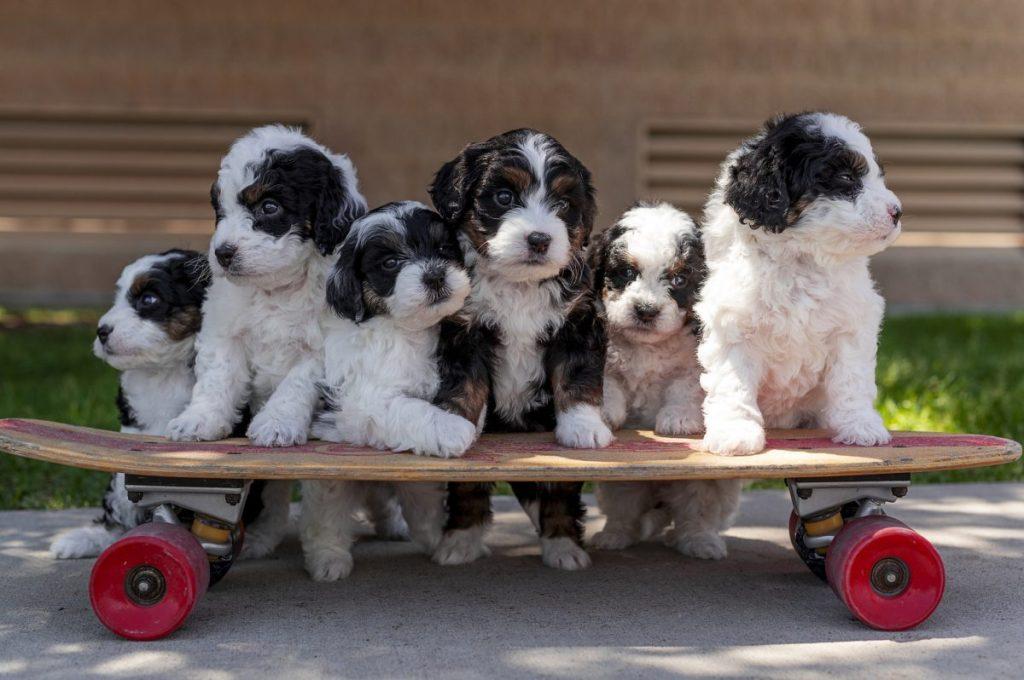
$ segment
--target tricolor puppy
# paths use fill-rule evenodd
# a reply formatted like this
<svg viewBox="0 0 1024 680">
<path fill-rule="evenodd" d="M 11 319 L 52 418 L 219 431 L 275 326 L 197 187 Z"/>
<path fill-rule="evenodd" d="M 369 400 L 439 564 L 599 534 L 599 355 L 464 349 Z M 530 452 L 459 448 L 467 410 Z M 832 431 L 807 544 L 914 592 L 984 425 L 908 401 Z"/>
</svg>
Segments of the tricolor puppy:
<svg viewBox="0 0 1024 680">
<path fill-rule="evenodd" d="M 616 225 L 605 231 L 591 247 L 590 263 L 594 273 L 595 289 L 607 312 L 609 342 L 604 385 L 604 416 L 610 426 L 649 429 L 668 436 L 697 433 L 703 430 L 701 406 L 704 395 L 699 383 L 700 369 L 696 354 L 699 330 L 692 308 L 706 273 L 703 249 L 698 230 L 689 216 L 666 203 L 654 205 L 639 205 L 626 212 Z M 660 533 L 668 522 L 675 522 L 668 541 L 681 552 L 694 557 L 720 559 L 726 555 L 726 545 L 718 533 L 728 527 L 737 509 L 741 482 L 737 480 L 603 483 L 596 488 L 599 504 L 607 519 L 604 529 L 593 537 L 590 545 L 603 549 L 620 549 Z"/>
<path fill-rule="evenodd" d="M 325 314 L 325 392 L 329 410 L 318 419 L 313 433 L 322 439 L 441 457 L 461 456 L 472 444 L 482 428 L 489 391 L 482 345 L 469 339 L 467 319 L 459 314 L 471 287 L 454 229 L 424 205 L 411 201 L 383 205 L 353 223 L 328 283 L 327 299 L 334 313 Z M 315 580 L 334 580 L 349 574 L 352 567 L 351 547 L 356 526 L 355 512 L 367 504 L 367 494 L 386 485 L 364 482 L 312 481 L 303 483 L 302 537 L 307 569 Z M 397 496 L 411 537 L 432 553 L 441 540 L 445 516 L 445 484 L 386 484 Z"/>
<path fill-rule="evenodd" d="M 602 382 L 606 340 L 602 314 L 594 298 L 584 252 L 597 210 L 589 171 L 554 138 L 539 132 L 521 128 L 469 146 L 437 172 L 430 191 L 436 210 L 459 231 L 471 272 L 472 287 L 467 307 L 473 322 L 493 348 L 489 358 L 492 392 L 487 431 L 554 431 L 559 444 L 573 447 L 604 447 L 612 441 L 612 433 L 601 418 Z M 540 533 L 544 563 L 572 570 L 589 565 L 589 558 L 581 545 L 583 508 L 577 483 L 518 483 L 511 486 Z M 490 518 L 489 485 L 452 483 L 449 494 L 449 525 L 437 558 L 443 563 L 467 562 L 486 553 L 482 535 Z"/>
<path fill-rule="evenodd" d="M 305 442 L 319 395 L 317 383 L 321 378 L 323 346 L 320 323 L 327 277 L 334 260 L 333 254 L 354 219 L 365 212 L 365 201 L 358 191 L 354 167 L 346 156 L 334 154 L 298 131 L 280 126 L 259 127 L 235 142 L 223 160 L 211 194 L 217 225 L 208 253 L 213 278 L 203 310 L 206 321 L 197 339 L 196 383 L 188 409 L 169 424 L 169 434 L 175 440 L 213 440 L 225 437 L 236 423 L 243 405 L 249 403 L 254 415 L 246 434 L 258 446 L 287 446 Z M 269 482 L 263 496 L 268 505 L 257 523 L 247 528 L 244 553 L 255 557 L 272 551 L 286 529 L 290 484 Z"/>
<path fill-rule="evenodd" d="M 209 281 L 209 269 L 204 255 L 195 251 L 171 250 L 157 255 L 147 255 L 128 265 L 119 277 L 113 306 L 101 317 L 93 345 L 94 354 L 120 372 L 117 402 L 122 432 L 165 435 L 168 423 L 187 406 L 195 382 L 193 368 L 195 337 L 201 326 L 201 308 Z M 58 536 L 50 547 L 56 558 L 95 557 L 125 532 L 145 520 L 145 513 L 127 499 L 123 473 L 112 476 L 103 500 L 104 513 L 92 526 L 76 529 Z"/>
<path fill-rule="evenodd" d="M 704 327 L 698 355 L 705 372 L 700 380 L 707 394 L 704 404 L 706 431 L 703 443 L 706 450 L 723 455 L 749 455 L 765 448 L 765 427 L 822 426 L 833 430 L 835 442 L 859 445 L 886 444 L 891 438 L 874 406 L 877 337 L 885 305 L 869 274 L 868 258 L 889 246 L 900 233 L 901 202 L 885 185 L 884 174 L 870 143 L 857 124 L 842 116 L 826 113 L 805 113 L 774 118 L 728 157 L 706 207 L 703 231 L 709 275 L 695 309 Z"/>
</svg>

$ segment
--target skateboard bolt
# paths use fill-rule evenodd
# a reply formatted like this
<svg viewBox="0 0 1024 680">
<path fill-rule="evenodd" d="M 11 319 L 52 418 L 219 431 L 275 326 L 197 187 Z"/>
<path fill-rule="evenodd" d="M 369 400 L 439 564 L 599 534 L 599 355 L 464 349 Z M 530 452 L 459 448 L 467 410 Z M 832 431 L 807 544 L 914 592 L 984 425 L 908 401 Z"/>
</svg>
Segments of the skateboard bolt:
<svg viewBox="0 0 1024 680">
<path fill-rule="evenodd" d="M 909 568 L 903 561 L 896 558 L 885 558 L 878 561 L 872 569 L 870 577 L 872 588 L 880 595 L 887 597 L 892 597 L 897 595 L 905 589 L 909 583 Z"/>
<path fill-rule="evenodd" d="M 130 571 L 125 578 L 125 592 L 132 601 L 141 606 L 150 606 L 162 600 L 166 590 L 166 583 L 162 573 L 157 569 L 149 565 L 139 565 Z"/>
</svg>

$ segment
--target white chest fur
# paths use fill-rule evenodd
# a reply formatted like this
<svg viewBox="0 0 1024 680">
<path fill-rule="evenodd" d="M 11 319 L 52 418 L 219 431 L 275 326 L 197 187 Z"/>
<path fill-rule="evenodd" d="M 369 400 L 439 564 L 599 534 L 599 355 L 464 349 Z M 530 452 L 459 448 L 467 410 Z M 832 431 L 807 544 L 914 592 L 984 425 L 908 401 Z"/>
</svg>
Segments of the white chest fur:
<svg viewBox="0 0 1024 680">
<path fill-rule="evenodd" d="M 610 333 L 605 373 L 616 380 L 621 387 L 625 399 L 626 419 L 623 426 L 635 428 L 650 429 L 655 428 L 658 412 L 666 402 L 666 393 L 670 384 L 685 378 L 692 385 L 695 392 L 694 398 L 698 400 L 700 368 L 696 358 L 697 338 L 687 327 L 658 343 L 632 343 L 617 333 Z"/>
<path fill-rule="evenodd" d="M 195 380 L 192 368 L 185 365 L 169 370 L 134 369 L 123 371 L 120 376 L 120 384 L 124 398 L 131 409 L 137 424 L 137 428 L 127 428 L 123 430 L 147 434 L 166 435 L 169 421 L 180 414 L 190 401 Z"/>
</svg>

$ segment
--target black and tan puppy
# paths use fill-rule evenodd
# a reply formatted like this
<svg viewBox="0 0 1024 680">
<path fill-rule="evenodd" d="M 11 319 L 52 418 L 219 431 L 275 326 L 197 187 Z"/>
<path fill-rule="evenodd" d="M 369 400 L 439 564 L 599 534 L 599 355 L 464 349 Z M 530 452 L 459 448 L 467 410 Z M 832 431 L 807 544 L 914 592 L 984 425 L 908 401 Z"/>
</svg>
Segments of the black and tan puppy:
<svg viewBox="0 0 1024 680">
<path fill-rule="evenodd" d="M 490 345 L 491 400 L 485 431 L 554 431 L 557 441 L 564 446 L 593 449 L 607 446 L 613 438 L 601 415 L 606 339 L 602 312 L 593 295 L 584 253 L 597 210 L 589 170 L 550 135 L 522 128 L 470 145 L 437 172 L 430 190 L 436 210 L 458 229 L 471 273 L 471 292 L 466 306 L 481 341 Z M 583 506 L 578 483 L 516 483 L 512 488 L 539 532 L 545 565 L 576 570 L 591 563 L 582 546 Z M 490 517 L 489 484 L 450 484 L 449 517 L 445 536 L 435 558 L 442 563 L 468 562 L 486 553 L 482 536 Z"/>
</svg>

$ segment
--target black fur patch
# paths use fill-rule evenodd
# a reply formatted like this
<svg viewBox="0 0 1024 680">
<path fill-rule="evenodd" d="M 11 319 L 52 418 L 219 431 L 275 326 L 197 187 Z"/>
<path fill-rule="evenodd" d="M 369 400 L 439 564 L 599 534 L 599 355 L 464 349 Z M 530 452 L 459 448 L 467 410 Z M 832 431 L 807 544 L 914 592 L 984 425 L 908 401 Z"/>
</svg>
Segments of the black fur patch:
<svg viewBox="0 0 1024 680">
<path fill-rule="evenodd" d="M 773 233 L 780 233 L 797 221 L 803 208 L 819 196 L 854 200 L 863 188 L 862 179 L 867 170 L 865 159 L 838 138 L 826 136 L 813 125 L 810 113 L 775 117 L 765 124 L 761 134 L 743 143 L 740 153 L 731 167 L 724 201 L 735 210 L 743 223 L 754 229 L 761 228 Z"/>
<path fill-rule="evenodd" d="M 132 408 L 124 394 L 123 389 L 119 387 L 116 398 L 116 406 L 118 410 L 120 424 L 122 428 L 131 427 L 140 428 L 136 413 Z"/>
</svg>

